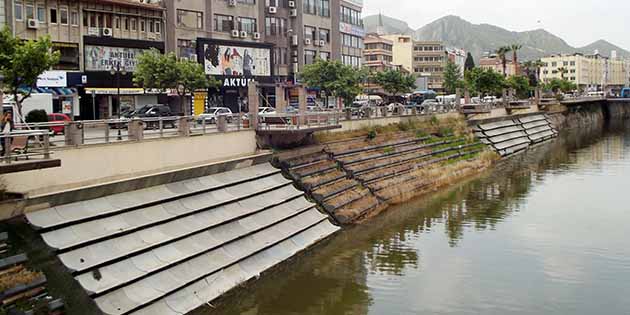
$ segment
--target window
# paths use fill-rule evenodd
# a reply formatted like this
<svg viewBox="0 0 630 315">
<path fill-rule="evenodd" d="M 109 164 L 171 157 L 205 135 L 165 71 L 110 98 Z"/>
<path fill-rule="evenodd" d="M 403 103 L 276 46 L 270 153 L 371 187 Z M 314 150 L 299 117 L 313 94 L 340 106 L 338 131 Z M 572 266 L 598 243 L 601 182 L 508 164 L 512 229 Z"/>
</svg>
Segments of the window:
<svg viewBox="0 0 630 315">
<path fill-rule="evenodd" d="M 114 25 L 116 29 L 120 29 L 120 19 L 119 17 L 115 17 L 114 20 Z M 84 19 L 85 21 L 85 17 L 84 15 Z"/>
<path fill-rule="evenodd" d="M 233 17 L 231 16 L 215 14 L 214 17 L 214 30 L 220 32 L 232 32 L 230 31 L 235 28 L 233 28 Z"/>
<path fill-rule="evenodd" d="M 159 21 L 155 21 L 155 33 L 161 33 L 161 23 Z"/>
<path fill-rule="evenodd" d="M 304 38 L 307 39 L 315 40 L 316 38 L 316 27 L 304 26 Z"/>
<path fill-rule="evenodd" d="M 316 13 L 316 3 L 315 5 L 316 0 L 305 0 L 303 1 L 304 9 L 304 13 L 309 14 L 315 15 Z"/>
<path fill-rule="evenodd" d="M 145 32 L 146 30 L 145 24 L 145 20 L 140 20 L 140 30 L 141 32 Z"/>
<path fill-rule="evenodd" d="M 23 20 L 23 7 L 22 3 L 16 2 L 14 6 L 15 12 L 15 19 L 19 21 Z"/>
<path fill-rule="evenodd" d="M 61 7 L 60 10 L 60 21 L 62 25 L 68 25 L 68 8 L 66 7 Z"/>
<path fill-rule="evenodd" d="M 277 21 L 278 19 L 274 17 L 266 17 L 265 20 L 265 35 L 268 36 L 274 36 L 278 34 L 278 25 Z"/>
<path fill-rule="evenodd" d="M 268 9 L 268 7 L 277 7 L 279 6 L 278 3 L 279 0 L 267 0 L 265 1 L 265 5 Z"/>
<path fill-rule="evenodd" d="M 325 41 L 327 43 L 331 42 L 330 41 L 330 31 L 326 29 L 320 28 L 319 31 L 319 38 L 317 39 Z"/>
<path fill-rule="evenodd" d="M 312 50 L 304 50 L 304 64 L 311 64 L 314 62 L 317 52 Z"/>
<path fill-rule="evenodd" d="M 178 56 L 182 57 L 186 57 L 188 58 L 192 55 L 196 53 L 196 46 L 195 41 L 180 39 L 177 40 L 178 52 Z"/>
<path fill-rule="evenodd" d="M 87 14 L 83 14 L 83 19 L 82 17 L 83 22 L 83 26 L 86 27 L 88 27 L 89 26 L 88 21 L 88 14 L 86 13 Z M 117 27 L 118 29 L 118 25 L 117 23 Z"/>
<path fill-rule="evenodd" d="M 320 15 L 324 17 L 330 17 L 330 0 L 320 0 L 321 4 L 320 5 Z"/>
<path fill-rule="evenodd" d="M 50 18 L 49 16 L 51 25 L 52 24 L 56 24 L 57 22 L 57 8 L 50 8 Z"/>
<path fill-rule="evenodd" d="M 557 62 L 552 62 L 552 67 L 556 67 L 557 66 Z"/>
<path fill-rule="evenodd" d="M 44 6 L 38 5 L 37 10 L 37 19 L 39 23 L 46 23 L 46 10 Z"/>
<path fill-rule="evenodd" d="M 153 33 L 155 32 L 154 25 L 151 21 L 148 22 L 149 28 L 149 32 Z"/>
<path fill-rule="evenodd" d="M 72 11 L 71 14 L 71 25 L 76 26 L 78 26 L 79 21 L 79 16 L 77 11 Z"/>
<path fill-rule="evenodd" d="M 104 17 L 104 27 L 111 28 L 112 26 L 111 15 L 107 14 L 106 14 L 102 17 Z"/>
<path fill-rule="evenodd" d="M 96 15 L 94 14 L 90 14 L 89 20 L 90 24 L 89 26 L 92 27 L 99 27 L 97 26 Z"/>
<path fill-rule="evenodd" d="M 320 56 L 319 54 L 320 59 L 325 60 L 330 60 L 330 53 L 328 52 L 320 52 Z"/>
<path fill-rule="evenodd" d="M 137 23 L 135 18 L 131 18 L 130 21 L 130 27 L 131 31 L 136 31 L 137 29 L 137 24 L 135 23 Z"/>
<path fill-rule="evenodd" d="M 123 18 L 123 20 L 124 30 L 128 31 L 129 29 L 129 20 L 127 18 Z"/>
<path fill-rule="evenodd" d="M 342 6 L 341 7 L 341 21 L 347 23 L 360 26 L 362 23 L 361 16 L 361 12 L 358 11 L 353 9 Z"/>
<path fill-rule="evenodd" d="M 239 3 L 250 4 L 256 4 L 256 1 L 254 0 L 238 0 Z"/>
<path fill-rule="evenodd" d="M 576 64 L 576 62 L 575 61 L 571 61 L 570 64 L 571 66 L 575 66 Z"/>
<path fill-rule="evenodd" d="M 201 12 L 187 10 L 177 9 L 177 25 L 180 27 L 185 27 L 199 29 L 203 29 L 203 13 Z"/>
<path fill-rule="evenodd" d="M 363 39 L 359 37 L 347 34 L 342 33 L 342 45 L 345 46 L 355 48 L 363 48 Z"/>
<path fill-rule="evenodd" d="M 252 33 L 257 32 L 257 28 L 256 19 L 243 17 L 239 17 L 238 20 L 239 29 L 242 31 L 247 31 L 245 32 Z"/>
<path fill-rule="evenodd" d="M 342 55 L 342 63 L 346 64 L 344 65 L 349 65 L 355 67 L 360 67 L 361 65 L 361 57 L 348 55 Z"/>
<path fill-rule="evenodd" d="M 34 19 L 34 6 L 32 4 L 28 4 L 25 6 L 26 12 L 26 19 Z"/>
</svg>

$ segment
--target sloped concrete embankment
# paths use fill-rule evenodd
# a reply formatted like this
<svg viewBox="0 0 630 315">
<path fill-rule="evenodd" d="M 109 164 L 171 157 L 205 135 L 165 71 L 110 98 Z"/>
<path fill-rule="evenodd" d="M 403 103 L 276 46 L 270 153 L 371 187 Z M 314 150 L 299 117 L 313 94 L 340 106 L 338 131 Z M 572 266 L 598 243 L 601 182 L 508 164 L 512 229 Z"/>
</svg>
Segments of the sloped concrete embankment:
<svg viewBox="0 0 630 315">
<path fill-rule="evenodd" d="M 497 122 L 476 125 L 474 128 L 474 135 L 482 142 L 487 144 L 503 157 L 525 150 L 532 146 L 549 140 L 553 138 L 557 137 L 558 133 L 551 120 L 547 115 L 534 115 L 530 116 L 518 117 Z"/>
<path fill-rule="evenodd" d="M 295 180 L 299 187 L 319 204 L 341 224 L 355 223 L 374 215 L 385 209 L 390 205 L 401 202 L 445 184 L 457 178 L 475 173 L 489 165 L 480 159 L 480 154 L 485 150 L 485 145 L 462 136 L 432 135 L 424 135 L 420 132 L 403 132 L 401 133 L 387 134 L 371 139 L 363 137 L 327 143 L 323 145 L 276 156 L 274 162 Z"/>
<path fill-rule="evenodd" d="M 339 228 L 331 223 L 328 216 L 322 213 L 275 168 L 268 163 L 226 172 L 58 206 L 26 215 L 30 224 L 39 230 L 44 242 L 53 249 L 59 260 L 104 314 L 185 314 L 211 301 L 240 284 L 256 277 L 268 269 L 336 232 Z"/>
</svg>

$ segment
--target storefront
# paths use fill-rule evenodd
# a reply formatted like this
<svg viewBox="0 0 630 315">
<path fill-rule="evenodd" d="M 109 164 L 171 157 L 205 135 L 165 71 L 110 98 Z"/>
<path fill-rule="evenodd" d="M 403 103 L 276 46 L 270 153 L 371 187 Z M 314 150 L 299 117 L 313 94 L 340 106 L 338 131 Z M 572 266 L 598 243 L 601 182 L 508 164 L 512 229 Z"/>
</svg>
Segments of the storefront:
<svg viewBox="0 0 630 315">
<path fill-rule="evenodd" d="M 77 118 L 80 116 L 79 95 L 77 90 L 72 82 L 74 73 L 69 73 L 65 71 L 46 71 L 40 75 L 37 81 L 36 93 L 45 93 L 52 94 L 52 112 L 66 114 L 73 118 Z"/>
<path fill-rule="evenodd" d="M 197 55 L 202 56 L 200 60 L 204 67 L 206 75 L 217 79 L 220 83 L 219 89 L 210 89 L 205 102 L 207 107 L 221 106 L 230 108 L 234 112 L 240 112 L 247 111 L 248 105 L 247 97 L 249 84 L 254 81 L 260 83 L 259 93 L 262 97 L 262 104 L 267 104 L 267 95 L 273 95 L 274 91 L 273 85 L 274 81 L 272 61 L 272 45 L 259 43 L 249 43 L 199 38 L 197 38 Z"/>
<path fill-rule="evenodd" d="M 108 38 L 85 36 L 84 41 L 84 50 L 85 88 L 80 90 L 81 96 L 80 106 L 82 114 L 81 119 L 106 119 L 116 117 L 121 110 L 138 108 L 148 104 L 167 104 L 168 100 L 165 95 L 156 92 L 146 91 L 133 83 L 133 73 L 136 67 L 138 56 L 153 47 L 163 53 L 165 45 L 161 42 Z"/>
</svg>

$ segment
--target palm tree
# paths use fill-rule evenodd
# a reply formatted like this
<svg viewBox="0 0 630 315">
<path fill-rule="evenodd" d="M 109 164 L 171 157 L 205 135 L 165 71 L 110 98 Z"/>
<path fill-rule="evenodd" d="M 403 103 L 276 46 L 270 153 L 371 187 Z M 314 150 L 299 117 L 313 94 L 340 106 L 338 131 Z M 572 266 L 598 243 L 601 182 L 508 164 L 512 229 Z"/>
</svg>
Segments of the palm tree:
<svg viewBox="0 0 630 315">
<path fill-rule="evenodd" d="M 513 61 L 515 69 L 515 74 L 518 74 L 519 72 L 518 55 L 518 51 L 524 47 L 520 44 L 512 44 L 510 47 L 510 48 L 513 53 Z"/>
<path fill-rule="evenodd" d="M 569 71 L 564 67 L 561 67 L 556 70 L 559 72 L 560 72 L 561 79 L 563 80 L 565 79 L 564 75 Z"/>
<path fill-rule="evenodd" d="M 509 52 L 511 51 L 511 47 L 507 46 L 503 46 L 503 47 L 498 48 L 495 53 L 496 53 L 499 59 L 501 60 L 503 69 L 503 74 L 506 78 L 507 76 L 507 61 L 506 57 Z"/>
<path fill-rule="evenodd" d="M 536 77 L 537 83 L 541 81 L 540 80 L 541 76 L 540 75 L 542 67 L 546 66 L 545 65 L 545 63 L 540 60 L 537 60 L 532 63 L 536 70 Z"/>
</svg>

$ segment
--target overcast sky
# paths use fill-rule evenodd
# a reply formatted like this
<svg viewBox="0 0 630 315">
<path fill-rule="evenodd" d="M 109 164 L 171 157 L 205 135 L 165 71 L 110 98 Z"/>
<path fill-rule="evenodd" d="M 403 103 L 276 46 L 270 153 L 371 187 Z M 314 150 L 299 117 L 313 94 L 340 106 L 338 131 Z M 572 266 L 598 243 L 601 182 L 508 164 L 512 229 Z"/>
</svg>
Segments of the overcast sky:
<svg viewBox="0 0 630 315">
<path fill-rule="evenodd" d="M 524 0 L 520 1 L 498 0 L 461 0 L 439 1 L 411 0 L 364 0 L 364 15 L 376 14 L 380 11 L 385 15 L 406 21 L 414 30 L 446 15 L 457 15 L 475 24 L 488 23 L 514 31 L 522 31 L 543 28 L 567 41 L 571 46 L 584 46 L 600 39 L 604 39 L 625 49 L 630 51 L 630 0 Z"/>
</svg>

